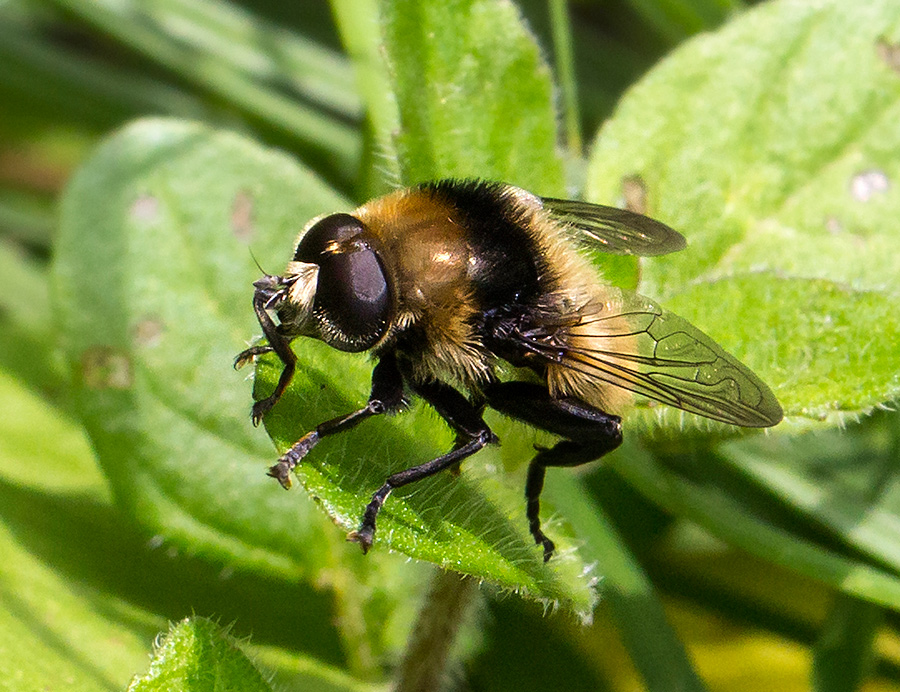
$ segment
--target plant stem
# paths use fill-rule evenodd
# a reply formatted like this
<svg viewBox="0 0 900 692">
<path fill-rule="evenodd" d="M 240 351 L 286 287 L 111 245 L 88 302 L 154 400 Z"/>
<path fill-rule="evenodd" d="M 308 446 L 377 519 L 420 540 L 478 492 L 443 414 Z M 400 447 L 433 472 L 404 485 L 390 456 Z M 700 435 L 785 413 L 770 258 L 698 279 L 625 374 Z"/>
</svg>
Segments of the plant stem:
<svg viewBox="0 0 900 692">
<path fill-rule="evenodd" d="M 814 689 L 820 692 L 830 692 L 838 690 L 859 690 L 873 671 L 876 655 L 873 644 L 879 629 L 884 620 L 885 612 L 881 607 L 852 596 L 838 594 L 825 621 L 813 650 L 811 678 L 814 682 Z"/>
<path fill-rule="evenodd" d="M 677 635 L 668 621 L 659 597 L 641 565 L 627 547 L 603 507 L 593 500 L 574 473 L 558 473 L 548 479 L 545 494 L 555 507 L 565 508 L 566 517 L 584 543 L 581 552 L 588 561 L 596 560 L 603 574 L 602 597 L 609 605 L 626 647 L 648 690 L 679 690 L 683 692 L 703 692 L 707 690 Z"/>
<path fill-rule="evenodd" d="M 579 117 L 577 81 L 575 75 L 571 21 L 565 0 L 551 0 L 549 7 L 557 73 L 562 95 L 567 146 L 573 156 L 580 157 L 582 153 L 582 140 Z"/>
<path fill-rule="evenodd" d="M 395 692 L 434 692 L 440 689 L 447 664 L 449 653 L 475 591 L 474 581 L 454 572 L 438 570 L 435 574 L 410 637 L 401 667 L 398 672 Z"/>
<path fill-rule="evenodd" d="M 379 664 L 367 632 L 367 625 L 364 609 L 364 590 L 359 587 L 362 581 L 360 573 L 355 573 L 346 560 L 346 541 L 336 534 L 328 538 L 328 565 L 321 575 L 333 590 L 336 615 L 336 623 L 350 672 L 356 677 L 365 680 L 372 680 L 377 678 L 380 672 Z"/>
</svg>

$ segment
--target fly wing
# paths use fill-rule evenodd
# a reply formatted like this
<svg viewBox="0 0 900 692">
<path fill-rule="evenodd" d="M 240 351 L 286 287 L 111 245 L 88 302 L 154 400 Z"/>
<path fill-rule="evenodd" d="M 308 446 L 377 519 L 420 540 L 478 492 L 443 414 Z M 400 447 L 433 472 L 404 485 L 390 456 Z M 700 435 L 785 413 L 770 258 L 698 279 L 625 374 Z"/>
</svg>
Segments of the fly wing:
<svg viewBox="0 0 900 692">
<path fill-rule="evenodd" d="M 664 310 L 651 300 L 609 287 L 609 298 L 605 303 L 587 306 L 579 312 L 579 319 L 557 320 L 555 325 L 548 310 L 545 321 L 519 333 L 520 347 L 588 380 L 596 386 L 611 385 L 625 389 L 659 402 L 722 422 L 747 427 L 767 427 L 777 424 L 783 417 L 781 406 L 767 385 L 745 366 L 688 321 Z"/>
<path fill-rule="evenodd" d="M 643 215 L 622 209 L 578 201 L 552 198 L 541 198 L 543 207 L 568 233 L 571 239 L 578 245 L 595 248 L 608 253 L 644 256 L 663 255 L 686 248 L 686 240 L 681 234 L 662 223 Z"/>
</svg>

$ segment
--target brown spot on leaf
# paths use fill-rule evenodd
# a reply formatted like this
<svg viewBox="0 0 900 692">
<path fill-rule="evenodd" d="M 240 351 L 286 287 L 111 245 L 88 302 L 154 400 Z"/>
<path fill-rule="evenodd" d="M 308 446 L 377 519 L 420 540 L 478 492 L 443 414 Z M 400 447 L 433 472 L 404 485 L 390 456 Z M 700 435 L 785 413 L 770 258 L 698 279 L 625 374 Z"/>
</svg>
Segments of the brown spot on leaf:
<svg viewBox="0 0 900 692">
<path fill-rule="evenodd" d="M 879 58 L 885 62 L 893 71 L 900 72 L 900 44 L 890 42 L 882 36 L 876 44 L 876 50 Z"/>
<path fill-rule="evenodd" d="M 254 234 L 253 211 L 254 210 L 253 199 L 250 193 L 242 189 L 236 194 L 232 205 L 231 216 L 232 231 L 239 240 L 248 243 L 252 240 Z"/>
<path fill-rule="evenodd" d="M 622 178 L 622 190 L 625 208 L 630 211 L 641 214 L 646 214 L 647 206 L 647 192 L 646 185 L 643 180 L 639 175 L 633 175 Z"/>
<path fill-rule="evenodd" d="M 125 353 L 111 347 L 102 345 L 92 347 L 83 352 L 81 359 L 81 373 L 84 384 L 91 389 L 116 389 L 121 390 L 128 389 L 133 383 L 133 372 L 131 360 Z"/>
<path fill-rule="evenodd" d="M 825 224 L 826 230 L 832 235 L 838 235 L 844 232 L 844 228 L 842 223 L 837 217 L 833 216 L 826 217 Z"/>
<path fill-rule="evenodd" d="M 159 199 L 152 195 L 146 194 L 137 198 L 131 207 L 130 212 L 132 219 L 143 224 L 147 224 L 157 221 L 159 214 Z"/>
<path fill-rule="evenodd" d="M 147 317 L 139 322 L 134 329 L 134 340 L 137 345 L 143 347 L 151 347 L 155 346 L 160 342 L 164 328 L 162 321 L 154 317 Z"/>
</svg>

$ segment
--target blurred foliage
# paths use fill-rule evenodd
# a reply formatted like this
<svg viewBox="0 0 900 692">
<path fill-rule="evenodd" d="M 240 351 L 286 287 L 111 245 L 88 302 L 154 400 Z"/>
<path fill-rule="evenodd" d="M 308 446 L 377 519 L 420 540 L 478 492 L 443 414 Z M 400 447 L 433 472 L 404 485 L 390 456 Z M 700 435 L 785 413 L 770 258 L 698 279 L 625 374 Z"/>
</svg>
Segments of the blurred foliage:
<svg viewBox="0 0 900 692">
<path fill-rule="evenodd" d="M 890 0 L 867 3 L 713 0 L 502 1 L 419 3 L 366 0 L 244 0 L 5 0 L 0 6 L 0 465 L 0 689 L 160 689 L 382 690 L 399 669 L 433 567 L 376 547 L 364 558 L 303 492 L 282 493 L 263 473 L 275 450 L 247 421 L 251 386 L 230 370 L 229 358 L 257 331 L 249 301 L 256 270 L 248 245 L 267 269 L 282 265 L 297 229 L 312 215 L 353 205 L 398 183 L 452 173 L 503 177 L 546 194 L 581 193 L 610 204 L 621 200 L 625 180 L 636 184 L 646 210 L 684 231 L 692 247 L 671 260 L 610 265 L 608 276 L 630 282 L 703 327 L 766 377 L 784 403 L 790 419 L 772 434 L 740 438 L 672 416 L 638 413 L 626 446 L 603 464 L 548 476 L 546 499 L 567 558 L 543 572 L 522 534 L 521 459 L 536 439 L 520 427 L 491 418 L 506 444 L 468 465 L 459 483 L 446 478 L 393 505 L 406 521 L 434 500 L 459 519 L 452 534 L 427 546 L 398 532 L 391 547 L 486 579 L 462 625 L 448 678 L 459 689 L 524 692 L 543 689 L 888 690 L 900 682 L 900 475 L 900 422 L 889 406 L 896 397 L 898 163 L 900 12 Z M 316 405 L 271 421 L 276 441 L 365 395 L 368 363 L 310 347 L 307 367 L 284 403 L 316 391 Z M 353 523 L 372 479 L 352 472 L 373 433 L 367 427 L 331 451 L 347 461 L 311 466 L 304 482 L 314 493 L 359 488 L 328 508 L 341 523 Z M 446 430 L 422 408 L 378 426 L 377 458 L 441 449 L 451 441 Z M 555 118 L 560 104 L 577 104 L 578 112 Z"/>
</svg>

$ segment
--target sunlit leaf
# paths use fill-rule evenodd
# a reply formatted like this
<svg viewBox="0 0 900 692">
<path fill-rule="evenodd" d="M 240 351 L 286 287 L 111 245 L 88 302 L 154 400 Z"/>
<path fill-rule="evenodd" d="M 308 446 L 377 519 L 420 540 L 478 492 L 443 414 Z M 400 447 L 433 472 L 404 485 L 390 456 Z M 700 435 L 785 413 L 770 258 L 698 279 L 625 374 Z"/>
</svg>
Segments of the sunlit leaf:
<svg viewBox="0 0 900 692">
<path fill-rule="evenodd" d="M 715 33 L 693 39 L 653 71 L 630 92 L 596 138 L 588 174 L 590 199 L 609 202 L 621 197 L 626 180 L 639 185 L 647 211 L 685 233 L 690 245 L 684 252 L 644 262 L 641 289 L 720 340 L 772 385 L 793 422 L 805 426 L 811 420 L 834 422 L 853 417 L 897 396 L 900 382 L 890 356 L 898 329 L 897 312 L 889 309 L 899 285 L 895 259 L 900 247 L 895 221 L 900 213 L 900 165 L 895 154 L 900 138 L 900 73 L 890 58 L 900 37 L 900 19 L 891 0 L 881 0 L 861 6 L 847 3 L 785 0 L 763 4 Z"/>
<path fill-rule="evenodd" d="M 199 618 L 192 618 L 173 625 L 158 646 L 148 673 L 135 678 L 129 687 L 129 692 L 168 692 L 176 689 L 191 692 L 218 692 L 222 690 L 239 690 L 249 692 L 268 692 L 272 689 L 259 671 L 238 647 L 236 642 L 211 621 Z"/>
<path fill-rule="evenodd" d="M 249 301 L 257 271 L 247 248 L 251 244 L 264 267 L 282 266 L 297 231 L 309 217 L 348 206 L 296 163 L 235 136 L 173 121 L 148 121 L 136 124 L 108 142 L 81 171 L 66 194 L 55 273 L 63 341 L 74 375 L 84 419 L 117 496 L 145 525 L 194 552 L 282 575 L 315 575 L 332 561 L 333 544 L 344 540 L 302 494 L 284 492 L 263 472 L 275 455 L 249 421 L 250 387 L 230 368 L 233 357 L 258 330 Z M 379 529 L 382 544 L 544 599 L 564 601 L 586 611 L 593 597 L 577 563 L 563 560 L 548 568 L 528 536 L 519 484 L 460 481 L 444 476 L 390 500 Z M 344 528 L 355 528 L 367 500 L 392 469 L 404 468 L 436 455 L 450 444 L 448 433 L 429 412 L 422 411 L 375 422 L 323 445 L 298 472 L 311 494 Z M 367 394 L 371 364 L 363 357 L 339 353 L 319 343 L 297 342 L 302 364 L 293 386 L 266 423 L 281 447 L 318 423 L 357 407 Z M 340 547 L 360 569 L 377 568 L 379 557 L 358 555 L 354 545 Z M 261 368 L 258 387 L 270 387 L 278 369 Z M 395 574 L 385 588 L 404 591 Z M 485 453 L 479 475 L 492 475 L 482 470 L 492 457 Z M 486 501 L 488 483 L 498 487 Z"/>
<path fill-rule="evenodd" d="M 490 0 L 435 1 L 402 0 L 382 3 L 387 58 L 401 124 L 396 139 L 404 185 L 446 177 L 476 177 L 513 183 L 543 195 L 558 195 L 564 191 L 562 164 L 557 147 L 557 130 L 550 73 L 532 36 L 526 30 L 513 3 Z"/>
</svg>

